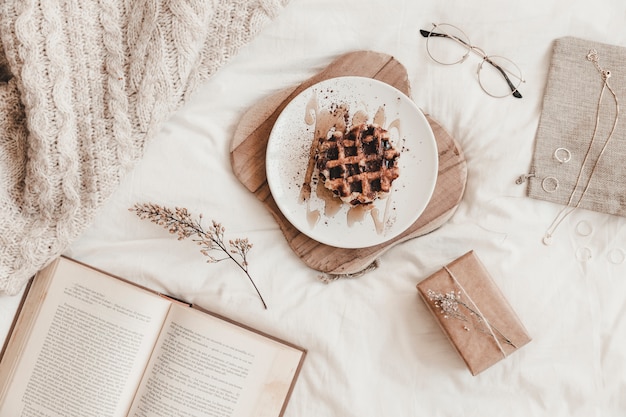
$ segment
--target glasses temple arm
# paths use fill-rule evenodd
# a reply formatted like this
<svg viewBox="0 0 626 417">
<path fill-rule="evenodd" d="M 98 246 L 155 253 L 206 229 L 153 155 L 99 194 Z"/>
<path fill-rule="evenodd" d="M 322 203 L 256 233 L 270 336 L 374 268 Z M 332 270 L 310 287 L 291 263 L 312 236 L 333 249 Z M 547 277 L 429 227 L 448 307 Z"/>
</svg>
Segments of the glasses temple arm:
<svg viewBox="0 0 626 417">
<path fill-rule="evenodd" d="M 510 79 L 507 75 L 505 71 L 500 66 L 496 64 L 487 57 L 484 57 L 484 60 L 498 70 L 504 78 L 508 85 L 511 90 L 513 96 L 517 98 L 522 98 L 522 96 L 518 89 L 514 86 Z"/>
<path fill-rule="evenodd" d="M 420 32 L 423 37 L 427 38 L 432 36 L 433 37 L 442 37 L 449 38 L 462 44 L 470 48 L 472 46 L 460 38 L 455 36 L 450 35 L 443 33 L 439 33 L 425 30 L 421 29 Z"/>
</svg>

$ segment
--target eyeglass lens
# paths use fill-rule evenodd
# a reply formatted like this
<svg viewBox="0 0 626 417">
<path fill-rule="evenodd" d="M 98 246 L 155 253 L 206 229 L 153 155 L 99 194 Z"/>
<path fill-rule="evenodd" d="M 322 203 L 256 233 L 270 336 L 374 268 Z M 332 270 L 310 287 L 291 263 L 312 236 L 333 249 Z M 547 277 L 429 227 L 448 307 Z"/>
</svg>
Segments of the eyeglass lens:
<svg viewBox="0 0 626 417">
<path fill-rule="evenodd" d="M 522 80 L 522 76 L 520 70 L 513 62 L 506 58 L 497 56 L 490 56 L 481 62 L 478 74 L 479 82 L 482 88 L 489 94 L 495 97 L 505 97 L 515 93 L 520 84 Z"/>
<path fill-rule="evenodd" d="M 454 26 L 446 24 L 441 24 L 436 26 L 433 30 L 428 33 L 427 44 L 427 50 L 431 58 L 440 64 L 449 65 L 460 63 L 466 58 L 470 51 L 470 41 L 466 34 Z"/>
</svg>

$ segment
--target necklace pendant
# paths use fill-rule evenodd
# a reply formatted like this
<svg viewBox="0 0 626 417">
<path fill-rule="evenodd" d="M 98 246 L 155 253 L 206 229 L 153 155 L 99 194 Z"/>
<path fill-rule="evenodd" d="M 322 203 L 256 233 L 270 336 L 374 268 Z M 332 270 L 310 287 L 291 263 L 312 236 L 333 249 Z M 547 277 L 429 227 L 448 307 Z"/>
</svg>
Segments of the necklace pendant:
<svg viewBox="0 0 626 417">
<path fill-rule="evenodd" d="M 552 236 L 551 234 L 547 234 L 543 237 L 542 242 L 543 244 L 547 246 L 548 246 L 552 245 L 553 241 Z"/>
<path fill-rule="evenodd" d="M 596 50 L 594 49 L 590 49 L 587 55 L 587 60 L 593 62 L 597 62 L 598 60 L 598 54 Z"/>
</svg>

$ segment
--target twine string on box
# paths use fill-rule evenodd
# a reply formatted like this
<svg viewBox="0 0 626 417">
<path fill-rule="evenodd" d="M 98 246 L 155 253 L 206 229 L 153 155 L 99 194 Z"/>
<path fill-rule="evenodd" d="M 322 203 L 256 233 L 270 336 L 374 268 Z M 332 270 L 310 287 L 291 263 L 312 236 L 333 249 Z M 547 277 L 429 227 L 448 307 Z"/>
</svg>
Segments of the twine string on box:
<svg viewBox="0 0 626 417">
<path fill-rule="evenodd" d="M 497 329 L 493 327 L 485 317 L 478 306 L 470 296 L 467 292 L 463 286 L 452 272 L 446 265 L 443 268 L 454 282 L 461 290 L 467 299 L 471 304 L 470 310 L 477 316 L 479 320 L 483 322 L 487 328 L 488 332 L 496 343 L 499 349 L 502 354 L 502 356 L 506 358 L 507 354 L 502 345 L 498 339 L 495 332 L 498 332 L 506 341 L 509 344 L 515 348 L 518 348 L 514 344 Z"/>
</svg>

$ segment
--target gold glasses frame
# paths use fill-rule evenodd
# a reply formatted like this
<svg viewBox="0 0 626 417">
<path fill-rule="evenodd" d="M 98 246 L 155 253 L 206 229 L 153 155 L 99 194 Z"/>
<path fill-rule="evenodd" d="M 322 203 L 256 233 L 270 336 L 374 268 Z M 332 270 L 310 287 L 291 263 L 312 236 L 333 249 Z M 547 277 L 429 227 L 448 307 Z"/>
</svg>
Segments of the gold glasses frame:
<svg viewBox="0 0 626 417">
<path fill-rule="evenodd" d="M 420 30 L 421 35 L 426 38 L 426 47 L 428 55 L 434 61 L 443 65 L 452 65 L 459 64 L 465 61 L 472 52 L 477 55 L 482 59 L 477 69 L 478 81 L 482 90 L 487 94 L 496 98 L 502 98 L 511 95 L 516 98 L 523 98 L 518 88 L 523 83 L 525 83 L 521 70 L 517 64 L 505 57 L 497 55 L 487 55 L 482 48 L 471 44 L 469 38 L 465 32 L 459 28 L 453 25 L 445 23 L 434 24 L 430 31 L 424 30 Z M 452 62 L 443 62 L 435 57 L 431 50 L 431 41 L 437 38 L 447 38 L 453 40 L 466 50 L 465 54 L 456 61 Z M 495 94 L 486 87 L 480 76 L 482 68 L 486 65 L 492 66 L 503 78 L 511 91 L 503 95 Z M 494 62 L 495 57 L 499 61 L 505 61 L 509 64 L 505 67 Z M 462 37 L 455 35 L 449 33 L 457 30 Z M 447 26 L 454 30 L 446 30 Z"/>
</svg>

